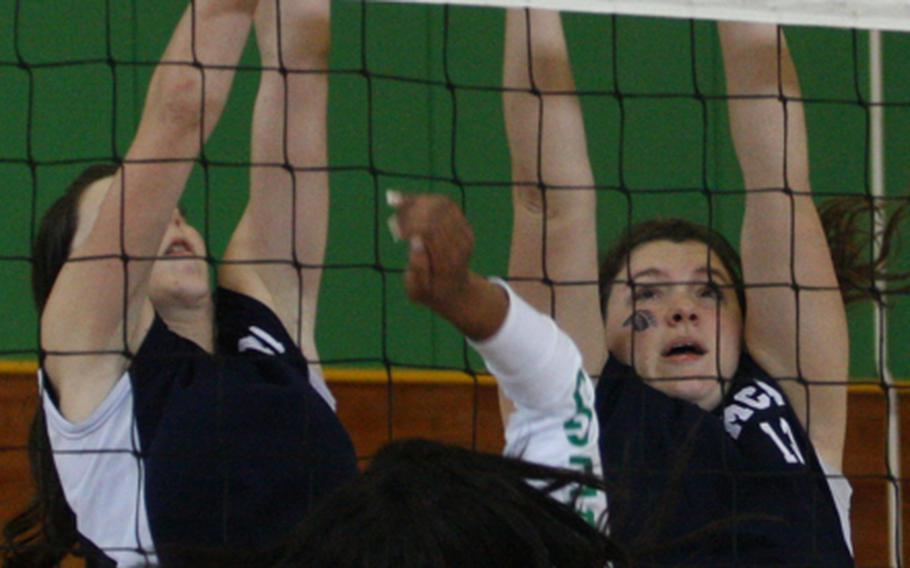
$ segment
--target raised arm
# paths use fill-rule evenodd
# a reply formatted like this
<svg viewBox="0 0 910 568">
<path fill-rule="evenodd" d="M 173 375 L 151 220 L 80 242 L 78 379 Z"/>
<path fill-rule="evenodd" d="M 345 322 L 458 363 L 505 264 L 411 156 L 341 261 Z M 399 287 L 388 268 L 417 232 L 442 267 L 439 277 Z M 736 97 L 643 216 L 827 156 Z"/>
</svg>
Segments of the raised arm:
<svg viewBox="0 0 910 568">
<path fill-rule="evenodd" d="M 796 71 L 785 40 L 774 26 L 726 23 L 719 25 L 729 94 L 733 96 L 762 95 L 761 99 L 735 99 L 728 102 L 734 143 L 743 172 L 747 193 L 741 243 L 747 303 L 745 342 L 752 355 L 769 373 L 782 379 L 781 384 L 808 432 L 817 451 L 830 466 L 840 469 L 845 434 L 849 344 L 845 311 L 825 234 L 811 196 L 805 118 L 801 96 Z M 804 378 L 805 383 L 787 378 Z M 750 287 L 765 284 L 774 286 Z"/>
<path fill-rule="evenodd" d="M 506 423 L 506 454 L 536 463 L 601 475 L 598 423 L 593 411 L 594 393 L 592 382 L 582 368 L 581 354 L 573 342 L 552 320 L 531 307 L 504 285 L 494 283 L 472 272 L 469 267 L 474 241 L 470 226 L 456 205 L 444 197 L 433 195 L 418 195 L 393 200 L 400 235 L 410 242 L 409 261 L 405 276 L 408 295 L 414 301 L 425 305 L 457 327 L 471 342 L 505 394 L 518 408 Z M 573 505 L 593 525 L 600 520 L 607 507 L 603 493 L 570 487 L 553 496 Z"/>
<path fill-rule="evenodd" d="M 575 88 L 559 12 L 508 10 L 506 18 L 504 65 L 504 111 L 512 163 L 514 215 L 509 270 L 514 289 L 534 307 L 553 316 L 580 348 L 586 369 L 592 374 L 599 373 L 605 357 L 604 325 L 599 314 L 596 203 L 580 104 L 573 92 Z"/>
<path fill-rule="evenodd" d="M 256 14 L 256 29 L 263 70 L 253 116 L 251 185 L 249 202 L 228 247 L 219 276 L 222 285 L 260 300 L 273 309 L 310 361 L 318 360 L 313 336 L 328 224 L 329 195 L 327 166 L 326 123 L 328 84 L 327 68 L 330 45 L 330 2 L 325 0 L 263 0 Z M 234 264 L 240 261 L 270 261 L 264 264 Z"/>
<path fill-rule="evenodd" d="M 450 322 L 470 339 L 477 341 L 487 339 L 497 331 L 505 319 L 509 303 L 507 294 L 498 286 L 473 272 L 469 266 L 474 244 L 473 231 L 456 203 L 442 196 L 429 194 L 406 196 L 390 191 L 389 202 L 396 210 L 395 220 L 397 229 L 396 236 L 407 240 L 410 245 L 408 266 L 405 275 L 406 290 L 411 300 L 423 304 Z"/>
<path fill-rule="evenodd" d="M 217 123 L 227 99 L 235 65 L 243 49 L 257 0 L 196 0 L 190 4 L 176 28 L 160 63 L 152 76 L 140 124 L 122 166 L 103 195 L 95 220 L 85 238 L 77 236 L 70 259 L 60 271 L 42 315 L 42 349 L 48 353 L 44 365 L 59 392 L 62 413 L 74 421 L 90 415 L 122 373 L 127 361 L 120 353 L 137 351 L 151 322 L 152 308 L 147 296 L 152 261 L 121 261 L 123 253 L 130 258 L 156 256 L 201 145 Z M 55 355 L 60 352 L 88 352 L 80 356 Z M 79 227 L 88 226 L 88 219 L 82 219 Z M 107 350 L 113 355 L 96 354 Z"/>
</svg>

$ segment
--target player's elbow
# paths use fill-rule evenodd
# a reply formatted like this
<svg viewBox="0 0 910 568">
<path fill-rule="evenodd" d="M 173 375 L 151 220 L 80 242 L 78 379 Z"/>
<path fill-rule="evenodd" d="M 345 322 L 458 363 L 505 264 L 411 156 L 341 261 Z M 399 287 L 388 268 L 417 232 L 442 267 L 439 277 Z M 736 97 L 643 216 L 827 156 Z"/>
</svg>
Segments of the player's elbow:
<svg viewBox="0 0 910 568">
<path fill-rule="evenodd" d="M 546 205 L 543 191 L 537 186 L 527 186 L 523 185 L 513 187 L 513 206 L 516 213 L 528 215 L 536 217 L 551 216 L 553 212 Z"/>
<path fill-rule="evenodd" d="M 286 32 L 282 34 L 284 38 L 283 52 L 282 56 L 285 64 L 292 68 L 326 68 L 331 47 L 330 3 L 321 1 L 281 3 L 281 14 L 282 26 Z"/>
<path fill-rule="evenodd" d="M 570 92 L 576 90 L 565 45 L 555 41 L 545 43 L 541 46 L 534 46 L 533 64 L 534 80 L 538 88 L 543 91 L 551 91 Z"/>
<path fill-rule="evenodd" d="M 178 132 L 197 132 L 205 125 L 212 125 L 220 114 L 226 103 L 227 93 L 206 85 L 202 70 L 188 64 L 167 69 L 156 76 L 150 89 L 146 112 L 149 118 L 158 124 Z"/>
<path fill-rule="evenodd" d="M 513 208 L 517 214 L 541 218 L 545 218 L 550 222 L 557 222 L 564 220 L 568 222 L 594 213 L 596 206 L 596 196 L 593 190 L 574 188 L 558 188 L 544 189 L 538 184 L 531 185 L 516 185 L 513 189 Z"/>
</svg>

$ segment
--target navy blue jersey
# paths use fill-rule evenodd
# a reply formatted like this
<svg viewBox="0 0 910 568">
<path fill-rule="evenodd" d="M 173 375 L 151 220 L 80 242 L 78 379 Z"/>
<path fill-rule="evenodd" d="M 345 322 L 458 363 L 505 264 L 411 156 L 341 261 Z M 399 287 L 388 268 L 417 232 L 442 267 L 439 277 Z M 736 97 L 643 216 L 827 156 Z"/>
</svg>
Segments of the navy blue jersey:
<svg viewBox="0 0 910 568">
<path fill-rule="evenodd" d="M 611 534 L 621 542 L 647 550 L 655 564 L 706 566 L 853 566 L 853 560 L 842 529 L 842 520 L 823 469 L 806 433 L 778 384 L 747 355 L 743 357 L 721 405 L 711 413 L 691 403 L 670 397 L 647 385 L 635 375 L 634 370 L 610 357 L 603 371 L 597 389 L 596 407 L 601 429 L 600 445 L 605 476 L 614 487 L 609 503 Z"/>
<path fill-rule="evenodd" d="M 219 288 L 216 299 L 217 339 L 214 357 L 172 331 L 157 317 L 129 368 L 93 416 L 81 424 L 68 424 L 45 397 L 49 432 L 64 491 L 77 516 L 80 533 L 119 565 L 154 563 L 159 552 L 168 547 L 263 547 L 274 543 L 301 520 L 312 503 L 358 473 L 352 442 L 327 401 L 311 385 L 307 362 L 274 313 L 255 299 Z"/>
</svg>

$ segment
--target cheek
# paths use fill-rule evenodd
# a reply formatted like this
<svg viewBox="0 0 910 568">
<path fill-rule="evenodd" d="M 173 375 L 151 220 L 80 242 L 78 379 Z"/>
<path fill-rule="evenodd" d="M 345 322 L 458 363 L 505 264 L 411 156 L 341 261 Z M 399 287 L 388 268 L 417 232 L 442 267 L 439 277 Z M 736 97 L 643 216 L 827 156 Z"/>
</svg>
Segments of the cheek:
<svg viewBox="0 0 910 568">
<path fill-rule="evenodd" d="M 743 326 L 742 321 L 738 313 L 735 312 L 731 313 L 722 313 L 721 318 L 719 322 L 720 328 L 718 335 L 721 343 L 720 347 L 722 355 L 723 372 L 724 376 L 731 376 L 738 365 L 742 347 L 742 340 Z"/>
<path fill-rule="evenodd" d="M 203 257 L 207 256 L 207 249 L 205 241 L 201 235 L 194 230 L 192 234 L 191 240 L 195 250 L 197 251 L 197 255 Z"/>
<path fill-rule="evenodd" d="M 609 351 L 625 364 L 633 364 L 640 375 L 645 376 L 654 375 L 651 368 L 660 358 L 655 356 L 655 352 L 660 352 L 662 341 L 662 332 L 659 322 L 655 325 L 650 325 L 642 331 L 634 332 L 631 325 L 623 325 L 622 321 L 614 322 L 607 335 Z M 630 312 L 624 316 L 624 321 L 628 319 L 631 314 L 631 310 L 626 310 Z"/>
<path fill-rule="evenodd" d="M 731 309 L 722 310 L 719 323 L 721 327 L 719 331 L 723 339 L 728 342 L 737 344 L 742 340 L 743 325 L 742 320 L 738 312 Z"/>
<path fill-rule="evenodd" d="M 621 308 L 617 308 L 609 313 L 605 326 L 605 335 L 608 351 L 617 356 L 624 362 L 628 363 L 631 343 L 631 328 L 622 326 L 622 321 L 629 316 L 628 310 Z"/>
</svg>

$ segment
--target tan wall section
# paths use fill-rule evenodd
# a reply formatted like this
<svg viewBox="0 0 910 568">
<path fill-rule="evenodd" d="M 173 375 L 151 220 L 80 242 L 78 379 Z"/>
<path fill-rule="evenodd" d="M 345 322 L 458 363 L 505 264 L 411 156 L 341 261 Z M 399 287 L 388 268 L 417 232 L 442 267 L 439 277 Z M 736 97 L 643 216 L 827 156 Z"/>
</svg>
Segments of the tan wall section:
<svg viewBox="0 0 910 568">
<path fill-rule="evenodd" d="M 423 437 L 494 452 L 502 448 L 502 430 L 499 418 L 495 386 L 484 376 L 476 383 L 461 377 L 439 381 L 421 379 L 419 372 L 397 375 L 394 387 L 375 376 L 364 378 L 363 374 L 333 370 L 327 374 L 339 405 L 339 415 L 351 434 L 359 455 L 366 460 L 391 439 Z M 864 386 L 851 389 L 846 453 L 844 468 L 854 487 L 852 518 L 857 566 L 886 566 L 888 561 L 887 493 L 894 485 L 887 480 L 886 455 L 886 404 L 881 389 Z M 25 447 L 29 424 L 37 401 L 34 376 L 28 372 L 0 373 L 0 525 L 26 503 L 31 490 Z M 910 440 L 910 390 L 901 393 L 901 417 L 903 440 Z M 902 454 L 903 472 L 910 472 L 910 451 Z M 903 505 L 904 517 L 910 519 L 910 501 L 905 496 Z M 905 527 L 905 543 L 910 542 L 910 530 Z M 910 484 L 903 482 L 904 496 Z M 910 547 L 904 553 L 910 558 Z"/>
</svg>

